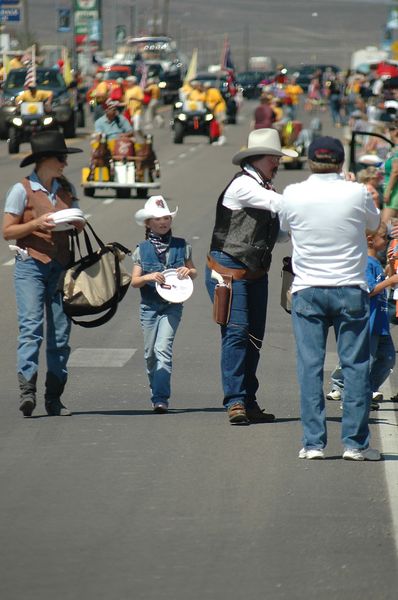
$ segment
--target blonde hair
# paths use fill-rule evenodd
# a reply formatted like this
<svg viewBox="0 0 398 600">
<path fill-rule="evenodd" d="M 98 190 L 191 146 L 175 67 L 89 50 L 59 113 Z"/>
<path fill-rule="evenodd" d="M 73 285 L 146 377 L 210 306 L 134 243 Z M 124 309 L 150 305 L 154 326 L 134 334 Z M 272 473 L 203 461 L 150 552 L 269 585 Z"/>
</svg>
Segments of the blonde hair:
<svg viewBox="0 0 398 600">
<path fill-rule="evenodd" d="M 380 170 L 377 167 L 371 166 L 368 167 L 358 172 L 357 177 L 358 182 L 360 183 L 364 183 L 364 184 L 368 182 L 372 179 L 379 178 L 380 174 Z"/>
<path fill-rule="evenodd" d="M 368 231 L 366 232 L 368 243 L 373 241 L 373 239 L 377 236 L 382 236 L 382 237 L 386 235 L 388 231 L 387 225 L 385 222 L 381 222 L 377 230 L 372 232 Z"/>
<path fill-rule="evenodd" d="M 308 165 L 310 169 L 313 173 L 323 174 L 326 173 L 340 173 L 343 165 L 343 163 L 335 164 L 337 163 L 324 163 L 316 162 L 308 159 Z"/>
</svg>

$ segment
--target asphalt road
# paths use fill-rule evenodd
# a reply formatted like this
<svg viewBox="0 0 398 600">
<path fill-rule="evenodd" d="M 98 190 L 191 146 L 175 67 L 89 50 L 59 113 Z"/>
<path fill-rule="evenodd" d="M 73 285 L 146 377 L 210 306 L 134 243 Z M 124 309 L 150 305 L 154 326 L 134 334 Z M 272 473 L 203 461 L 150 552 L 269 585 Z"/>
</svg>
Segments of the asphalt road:
<svg viewBox="0 0 398 600">
<path fill-rule="evenodd" d="M 224 35 L 228 34 L 231 44 L 233 58 L 240 69 L 244 67 L 247 56 L 273 56 L 276 61 L 292 65 L 302 62 L 332 63 L 348 68 L 352 51 L 370 45 L 379 45 L 391 2 L 387 0 L 332 0 L 225 0 L 172 0 L 169 4 L 168 33 L 176 39 L 182 49 L 189 57 L 194 47 L 199 47 L 199 62 L 203 64 L 219 63 Z M 152 0 L 120 0 L 116 3 L 109 0 L 103 0 L 103 50 L 114 48 L 114 38 L 117 26 L 124 25 L 128 34 L 132 31 L 141 32 L 150 31 L 155 13 L 160 20 L 165 2 Z M 57 22 L 58 8 L 68 6 L 69 2 L 55 2 L 51 0 L 27 0 L 29 11 L 29 31 L 40 44 L 62 44 L 71 45 L 71 33 L 57 33 Z M 6 28 L 23 34 L 25 26 L 9 23 Z"/>
<path fill-rule="evenodd" d="M 390 483 L 397 480 L 397 452 L 388 452 L 383 463 L 352 463 L 341 460 L 339 403 L 328 403 L 329 444 L 326 461 L 300 461 L 297 457 L 301 437 L 293 339 L 289 317 L 279 306 L 281 257 L 289 253 L 289 245 L 277 246 L 270 275 L 270 295 L 267 334 L 260 365 L 260 404 L 277 415 L 276 423 L 239 428 L 230 427 L 221 405 L 219 366 L 219 333 L 212 321 L 210 304 L 205 291 L 203 272 L 218 194 L 235 171 L 230 158 L 245 141 L 253 105 L 246 103 L 239 125 L 227 127 L 227 145 L 211 147 L 201 138 L 188 138 L 183 146 L 172 145 L 169 129 L 154 132 L 163 173 L 162 190 L 171 207 L 180 206 L 173 231 L 191 241 L 199 275 L 192 298 L 187 301 L 175 344 L 172 409 L 168 415 L 154 415 L 150 410 L 138 314 L 139 292 L 131 289 L 111 323 L 94 330 L 73 329 L 70 377 L 64 399 L 75 414 L 69 418 L 48 418 L 42 402 L 44 371 L 40 370 L 38 407 L 32 419 L 23 419 L 19 413 L 15 373 L 16 323 L 11 258 L 5 241 L 0 246 L 1 317 L 0 460 L 0 599 L 5 600 L 77 600 L 213 600 L 225 597 L 231 600 L 395 600 L 397 587 L 395 543 L 397 506 Z M 112 192 L 100 198 L 82 198 L 81 204 L 98 233 L 107 241 L 118 241 L 132 248 L 141 240 L 143 231 L 134 223 L 133 214 L 144 203 L 139 200 L 113 200 Z M 397 433 L 394 405 L 387 403 L 372 419 L 373 446 L 381 447 L 381 431 L 395 446 Z M 23 174 L 18 165 L 22 155 L 9 158 L 4 141 L 0 145 L 0 169 L 3 192 Z M 88 156 L 88 139 L 82 136 L 69 144 L 83 147 L 87 153 L 70 157 L 67 173 L 78 187 L 80 170 Z M 281 171 L 275 180 L 280 191 L 288 182 L 306 177 L 309 173 Z M 331 339 L 327 362 L 328 375 L 335 362 L 335 345 Z M 323 115 L 326 131 L 330 130 L 328 115 Z"/>
</svg>

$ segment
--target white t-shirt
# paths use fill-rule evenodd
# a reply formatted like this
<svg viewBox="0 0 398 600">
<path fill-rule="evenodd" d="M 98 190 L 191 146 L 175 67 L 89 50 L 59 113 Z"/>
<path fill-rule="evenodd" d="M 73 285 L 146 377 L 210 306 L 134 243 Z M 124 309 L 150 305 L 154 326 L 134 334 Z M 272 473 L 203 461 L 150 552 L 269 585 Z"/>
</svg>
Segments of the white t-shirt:
<svg viewBox="0 0 398 600">
<path fill-rule="evenodd" d="M 380 220 L 380 212 L 375 206 L 371 196 L 364 185 L 346 181 L 339 174 L 313 174 L 304 182 L 287 186 L 279 205 L 273 202 L 273 209 L 278 211 L 282 230 L 290 230 L 293 246 L 293 268 L 295 275 L 292 292 L 296 292 L 307 287 L 318 286 L 350 286 L 357 285 L 368 291 L 365 273 L 367 262 L 367 251 L 366 230 L 377 230 Z"/>
</svg>

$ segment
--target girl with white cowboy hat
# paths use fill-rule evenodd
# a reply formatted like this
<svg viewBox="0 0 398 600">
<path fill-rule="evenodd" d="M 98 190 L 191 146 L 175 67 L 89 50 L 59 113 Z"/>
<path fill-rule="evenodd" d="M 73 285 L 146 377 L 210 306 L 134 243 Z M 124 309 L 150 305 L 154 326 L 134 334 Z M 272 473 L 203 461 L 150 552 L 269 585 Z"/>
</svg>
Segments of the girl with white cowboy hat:
<svg viewBox="0 0 398 600">
<path fill-rule="evenodd" d="M 177 213 L 178 207 L 172 212 L 163 196 L 158 195 L 148 198 L 144 207 L 136 212 L 135 217 L 137 224 L 146 227 L 145 240 L 139 244 L 133 254 L 132 286 L 141 290 L 140 318 L 144 336 L 144 351 L 151 393 L 151 400 L 154 413 L 168 413 L 172 364 L 172 348 L 177 329 L 182 315 L 183 303 L 178 300 L 170 302 L 161 297 L 157 290 L 161 286 L 167 286 L 163 272 L 169 269 L 175 269 L 179 279 L 196 278 L 197 272 L 192 260 L 192 247 L 182 238 L 173 237 L 171 230 L 172 220 Z"/>
<path fill-rule="evenodd" d="M 272 180 L 277 172 L 280 159 L 283 155 L 297 157 L 297 152 L 289 150 L 282 150 L 278 132 L 274 129 L 263 128 L 252 131 L 249 135 L 247 147 L 233 156 L 232 162 L 242 168 L 222 192 L 217 202 L 216 217 L 206 271 L 206 286 L 213 302 L 216 281 L 212 276 L 212 271 L 232 279 L 232 299 L 228 324 L 221 325 L 221 372 L 224 396 L 223 404 L 227 411 L 231 425 L 246 425 L 252 422 L 272 422 L 275 415 L 263 411 L 256 402 L 258 383 L 256 374 L 265 327 L 268 286 L 268 271 L 271 261 L 271 253 L 279 233 L 279 221 L 277 215 L 266 209 L 272 196 L 279 197 L 273 189 Z"/>
<path fill-rule="evenodd" d="M 59 131 L 46 131 L 35 134 L 31 140 L 32 153 L 22 160 L 20 167 L 34 164 L 34 171 L 11 188 L 6 198 L 3 221 L 3 235 L 6 240 L 16 240 L 15 284 L 19 331 L 17 357 L 17 371 L 20 390 L 20 409 L 24 417 L 30 417 L 36 405 L 36 386 L 38 371 L 39 350 L 44 336 L 44 316 L 47 321 L 46 351 L 47 365 L 45 400 L 45 408 L 49 416 L 64 416 L 72 414 L 60 401 L 67 378 L 67 363 L 70 352 L 69 340 L 71 325 L 68 317 L 64 314 L 58 285 L 61 274 L 70 260 L 68 231 L 55 231 L 54 212 L 79 206 L 72 187 L 63 176 L 68 156 L 83 150 L 66 146 L 63 136 Z M 75 229 L 83 229 L 84 221 L 75 222 Z"/>
</svg>

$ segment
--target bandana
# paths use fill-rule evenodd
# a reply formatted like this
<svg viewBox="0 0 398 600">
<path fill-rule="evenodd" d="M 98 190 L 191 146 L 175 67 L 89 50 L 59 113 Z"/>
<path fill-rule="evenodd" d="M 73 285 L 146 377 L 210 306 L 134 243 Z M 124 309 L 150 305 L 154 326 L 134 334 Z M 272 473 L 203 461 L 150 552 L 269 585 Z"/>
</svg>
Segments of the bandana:
<svg viewBox="0 0 398 600">
<path fill-rule="evenodd" d="M 166 253 L 169 247 L 171 238 L 171 231 L 162 236 L 161 236 L 150 231 L 148 234 L 148 239 L 153 245 L 155 249 L 157 255 L 160 261 L 164 264 L 166 263 Z"/>
</svg>

